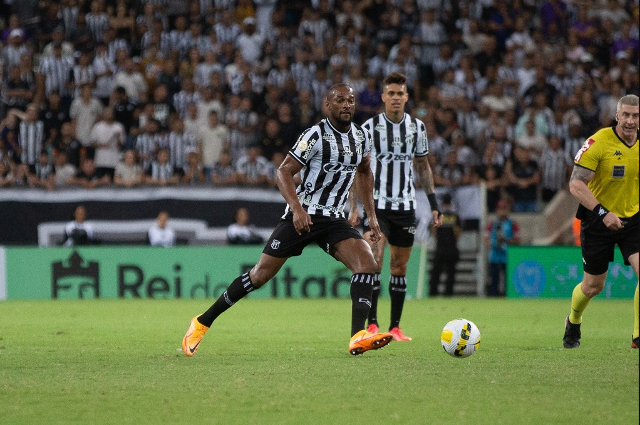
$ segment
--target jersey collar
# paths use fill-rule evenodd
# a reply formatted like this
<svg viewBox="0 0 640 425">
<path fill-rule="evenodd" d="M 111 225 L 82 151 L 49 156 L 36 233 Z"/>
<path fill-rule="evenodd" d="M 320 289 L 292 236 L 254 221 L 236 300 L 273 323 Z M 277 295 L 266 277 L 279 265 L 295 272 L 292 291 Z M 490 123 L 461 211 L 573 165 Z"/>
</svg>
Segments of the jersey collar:
<svg viewBox="0 0 640 425">
<path fill-rule="evenodd" d="M 406 112 L 404 112 L 401 120 L 397 123 L 393 122 L 386 114 L 386 112 L 382 112 L 382 114 L 385 120 L 390 123 L 395 125 L 396 124 L 402 124 L 406 118 L 407 115 Z"/>
</svg>

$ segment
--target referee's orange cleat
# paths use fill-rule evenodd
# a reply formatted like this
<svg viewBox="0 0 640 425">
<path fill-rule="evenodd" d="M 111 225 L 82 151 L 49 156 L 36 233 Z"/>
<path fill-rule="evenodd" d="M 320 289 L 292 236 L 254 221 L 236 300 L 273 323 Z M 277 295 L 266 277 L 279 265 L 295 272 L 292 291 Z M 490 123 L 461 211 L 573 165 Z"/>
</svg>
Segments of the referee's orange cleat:
<svg viewBox="0 0 640 425">
<path fill-rule="evenodd" d="M 349 345 L 349 353 L 355 356 L 362 354 L 367 351 L 382 348 L 388 344 L 394 337 L 389 333 L 380 333 L 374 334 L 363 329 L 352 336 Z"/>
<path fill-rule="evenodd" d="M 191 320 L 190 325 L 183 339 L 182 344 L 182 349 L 185 354 L 190 357 L 193 356 L 199 347 L 201 341 L 209 327 L 206 326 L 199 323 L 196 316 Z"/>
</svg>

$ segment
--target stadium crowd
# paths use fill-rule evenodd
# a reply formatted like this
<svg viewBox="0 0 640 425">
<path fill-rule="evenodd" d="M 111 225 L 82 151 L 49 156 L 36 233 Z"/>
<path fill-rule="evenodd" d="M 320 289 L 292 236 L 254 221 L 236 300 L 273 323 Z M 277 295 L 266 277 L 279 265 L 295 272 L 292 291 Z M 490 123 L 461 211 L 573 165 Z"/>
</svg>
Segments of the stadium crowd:
<svg viewBox="0 0 640 425">
<path fill-rule="evenodd" d="M 354 88 L 358 101 L 356 122 L 360 123 L 381 111 L 380 84 L 385 75 L 398 70 L 407 76 L 411 97 L 408 112 L 426 123 L 436 186 L 454 187 L 486 181 L 490 212 L 500 199 L 512 199 L 515 212 L 534 212 L 566 185 L 573 157 L 587 137 L 601 126 L 613 125 L 617 100 L 625 94 L 640 92 L 638 72 L 638 0 L 359 0 L 118 0 L 110 3 L 103 0 L 27 0 L 2 3 L 0 135 L 0 187 L 31 186 L 50 190 L 69 185 L 87 189 L 107 185 L 235 185 L 274 186 L 275 171 L 301 131 L 324 117 L 323 95 L 335 82 L 346 82 Z"/>
</svg>

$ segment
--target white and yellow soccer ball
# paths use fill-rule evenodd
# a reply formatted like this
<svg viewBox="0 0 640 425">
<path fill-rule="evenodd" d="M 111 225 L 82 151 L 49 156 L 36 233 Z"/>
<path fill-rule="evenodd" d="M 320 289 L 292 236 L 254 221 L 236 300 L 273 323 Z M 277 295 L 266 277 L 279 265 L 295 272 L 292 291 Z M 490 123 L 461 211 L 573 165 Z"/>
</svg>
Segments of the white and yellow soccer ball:
<svg viewBox="0 0 640 425">
<path fill-rule="evenodd" d="M 479 347 L 481 336 L 478 327 L 472 322 L 466 319 L 460 318 L 448 322 L 444 327 L 441 334 L 441 344 L 446 352 L 453 357 L 462 358 L 471 356 Z"/>
</svg>

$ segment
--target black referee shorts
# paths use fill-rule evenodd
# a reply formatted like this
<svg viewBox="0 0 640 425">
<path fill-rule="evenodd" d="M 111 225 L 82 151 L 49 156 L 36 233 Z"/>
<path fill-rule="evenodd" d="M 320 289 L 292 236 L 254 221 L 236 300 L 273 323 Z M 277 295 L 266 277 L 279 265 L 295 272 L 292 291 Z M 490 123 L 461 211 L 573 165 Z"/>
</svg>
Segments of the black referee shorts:
<svg viewBox="0 0 640 425">
<path fill-rule="evenodd" d="M 310 227 L 310 232 L 304 233 L 300 235 L 296 232 L 293 222 L 293 216 L 290 212 L 285 218 L 281 219 L 269 238 L 262 253 L 279 258 L 286 258 L 300 255 L 305 247 L 310 243 L 314 242 L 321 248 L 331 255 L 334 255 L 334 245 L 340 241 L 353 238 L 356 239 L 362 239 L 362 235 L 354 228 L 349 224 L 346 218 L 336 218 L 314 215 L 310 216 L 313 223 Z"/>
<path fill-rule="evenodd" d="M 404 211 L 382 210 L 376 208 L 376 214 L 378 222 L 382 232 L 388 241 L 390 245 L 401 247 L 412 247 L 414 242 L 416 229 L 416 222 L 415 211 Z M 371 230 L 369 224 L 367 217 L 365 212 L 363 220 L 363 230 L 365 233 Z"/>
<path fill-rule="evenodd" d="M 599 275 L 605 273 L 608 269 L 609 263 L 613 261 L 614 257 L 614 249 L 616 244 L 618 245 L 623 257 L 625 265 L 629 265 L 628 258 L 633 254 L 639 252 L 640 243 L 639 240 L 639 214 L 637 213 L 630 218 L 621 220 L 627 224 L 621 229 L 614 232 L 606 227 L 601 219 L 594 214 L 589 213 L 582 219 L 580 232 L 584 271 L 593 275 Z"/>
</svg>

